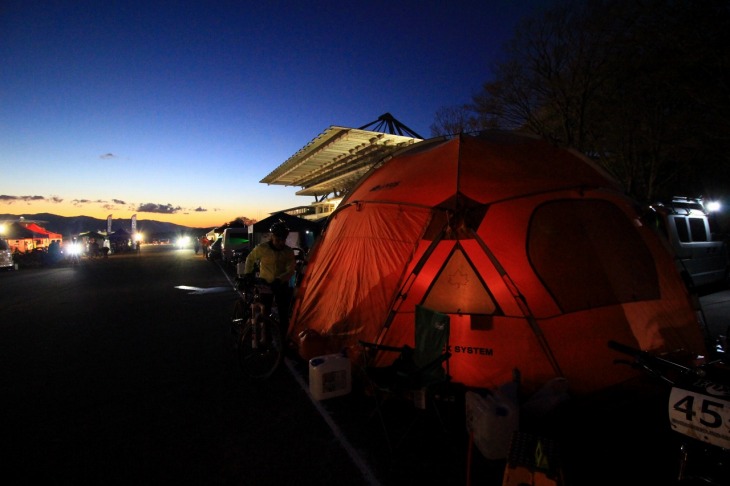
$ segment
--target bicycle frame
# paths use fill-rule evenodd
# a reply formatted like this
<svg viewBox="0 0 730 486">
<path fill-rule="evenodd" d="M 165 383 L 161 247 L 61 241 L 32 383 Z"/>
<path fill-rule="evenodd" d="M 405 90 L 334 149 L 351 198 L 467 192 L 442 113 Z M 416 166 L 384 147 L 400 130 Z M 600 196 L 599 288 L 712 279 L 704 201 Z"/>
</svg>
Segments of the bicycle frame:
<svg viewBox="0 0 730 486">
<path fill-rule="evenodd" d="M 283 353 L 283 346 L 276 316 L 272 313 L 267 314 L 267 310 L 262 296 L 271 293 L 269 286 L 262 281 L 252 285 L 236 285 L 240 297 L 234 309 L 233 328 L 233 333 L 235 341 L 234 348 L 237 352 L 240 366 L 245 375 L 250 379 L 259 380 L 267 379 L 278 367 L 281 361 Z"/>
<path fill-rule="evenodd" d="M 266 308 L 261 298 L 262 293 L 265 293 L 266 288 L 262 285 L 254 285 L 253 295 L 250 304 L 250 321 L 255 331 L 251 333 L 252 337 L 252 349 L 257 349 L 260 341 L 265 341 L 267 337 L 266 334 L 266 329 L 263 325 L 263 317 L 266 311 Z M 268 317 L 272 317 L 270 313 Z"/>
</svg>

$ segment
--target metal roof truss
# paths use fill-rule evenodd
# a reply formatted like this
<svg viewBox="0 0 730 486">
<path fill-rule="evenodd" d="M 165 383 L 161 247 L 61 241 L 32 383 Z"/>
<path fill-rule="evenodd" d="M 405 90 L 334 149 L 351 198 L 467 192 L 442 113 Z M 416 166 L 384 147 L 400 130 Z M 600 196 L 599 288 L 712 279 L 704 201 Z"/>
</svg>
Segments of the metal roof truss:
<svg viewBox="0 0 730 486">
<path fill-rule="evenodd" d="M 371 168 L 389 155 L 405 146 L 420 142 L 420 138 L 343 127 L 331 126 L 259 182 L 263 183 L 290 186 L 298 186 L 302 188 L 296 195 L 324 196 L 328 194 L 345 192 L 351 187 Z"/>
</svg>

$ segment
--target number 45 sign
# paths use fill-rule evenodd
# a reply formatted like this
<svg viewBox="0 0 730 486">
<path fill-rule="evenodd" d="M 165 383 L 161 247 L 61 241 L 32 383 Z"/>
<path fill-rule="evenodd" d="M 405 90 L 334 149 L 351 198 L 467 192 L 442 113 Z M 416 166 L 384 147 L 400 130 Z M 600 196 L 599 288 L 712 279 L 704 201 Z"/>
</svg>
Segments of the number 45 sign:
<svg viewBox="0 0 730 486">
<path fill-rule="evenodd" d="M 669 418 L 672 428 L 679 433 L 722 448 L 730 449 L 730 395 L 724 387 L 719 388 L 708 382 L 700 389 L 705 389 L 707 393 L 700 393 L 677 387 L 672 388 L 669 400 Z"/>
</svg>

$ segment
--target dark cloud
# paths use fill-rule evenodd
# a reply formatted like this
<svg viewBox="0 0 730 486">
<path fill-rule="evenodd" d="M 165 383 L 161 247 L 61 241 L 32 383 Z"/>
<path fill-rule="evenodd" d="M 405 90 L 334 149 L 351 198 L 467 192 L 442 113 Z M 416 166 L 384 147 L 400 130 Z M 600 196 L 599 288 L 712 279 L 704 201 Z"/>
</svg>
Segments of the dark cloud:
<svg viewBox="0 0 730 486">
<path fill-rule="evenodd" d="M 99 199 L 95 200 L 85 199 L 80 198 L 78 199 L 73 199 L 69 202 L 75 206 L 79 206 L 93 204 L 98 204 L 106 210 L 117 210 L 121 206 L 127 206 L 126 210 L 150 213 L 167 214 L 188 214 L 190 211 L 195 212 L 207 212 L 210 210 L 201 206 L 191 210 L 169 204 L 144 203 L 137 206 L 133 203 L 129 203 L 120 199 L 111 199 L 111 202 Z M 9 204 L 24 202 L 45 201 L 53 203 L 61 203 L 65 200 L 57 196 L 43 197 L 45 196 L 24 196 L 0 195 L 0 203 Z M 220 211 L 214 207 L 213 212 Z"/>
<path fill-rule="evenodd" d="M 78 206 L 90 204 L 97 204 L 106 209 L 117 209 L 119 205 L 124 205 L 128 204 L 124 201 L 119 199 L 112 199 L 111 202 L 105 200 L 99 199 L 95 200 L 83 199 L 75 199 L 71 201 L 72 205 Z M 60 202 L 63 200 L 59 198 L 55 198 L 54 202 Z M 134 208 L 132 207 L 129 209 L 134 210 Z"/>
<path fill-rule="evenodd" d="M 151 203 L 145 203 L 138 206 L 137 211 L 140 212 L 156 213 L 169 214 L 174 214 L 182 210 L 180 206 L 174 207 L 169 204 L 163 205 Z"/>
<path fill-rule="evenodd" d="M 15 202 L 20 202 L 20 201 L 24 202 L 41 201 L 47 199 L 42 196 L 20 196 L 0 195 L 0 201 L 11 204 Z"/>
<path fill-rule="evenodd" d="M 116 155 L 111 153 L 107 153 L 99 156 L 101 157 L 99 158 L 104 159 L 111 159 L 116 158 Z"/>
</svg>

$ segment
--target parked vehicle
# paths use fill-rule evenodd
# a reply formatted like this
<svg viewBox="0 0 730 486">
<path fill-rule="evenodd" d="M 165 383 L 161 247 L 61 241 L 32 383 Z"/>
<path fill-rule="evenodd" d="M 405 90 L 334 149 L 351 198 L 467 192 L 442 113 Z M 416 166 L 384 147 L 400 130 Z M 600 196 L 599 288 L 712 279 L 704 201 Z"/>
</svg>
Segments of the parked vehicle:
<svg viewBox="0 0 730 486">
<path fill-rule="evenodd" d="M 14 264 L 12 252 L 9 245 L 6 240 L 0 238 L 0 269 L 14 269 Z"/>
<path fill-rule="evenodd" d="M 657 203 L 651 206 L 657 217 L 657 223 L 660 230 L 667 238 L 691 285 L 696 287 L 721 282 L 727 279 L 730 266 L 726 241 L 722 240 L 706 206 L 701 198 L 674 197 L 671 201 L 664 203 Z"/>
<path fill-rule="evenodd" d="M 242 275 L 245 267 L 245 261 L 251 250 L 247 247 L 237 249 L 233 250 L 230 262 L 236 269 L 238 275 Z"/>
<path fill-rule="evenodd" d="M 222 260 L 226 263 L 232 263 L 233 251 L 236 250 L 249 247 L 249 239 L 248 228 L 244 227 L 242 228 L 226 228 L 223 233 L 220 239 L 221 241 Z"/>
<path fill-rule="evenodd" d="M 210 246 L 207 253 L 206 258 L 211 261 L 218 260 L 222 259 L 222 254 L 221 247 L 222 241 L 220 238 L 213 242 Z"/>
</svg>

